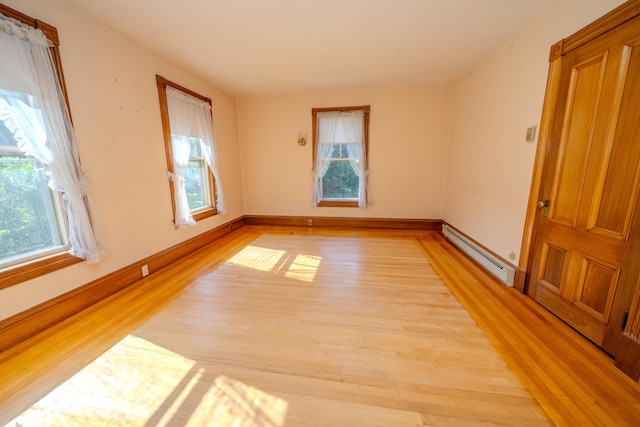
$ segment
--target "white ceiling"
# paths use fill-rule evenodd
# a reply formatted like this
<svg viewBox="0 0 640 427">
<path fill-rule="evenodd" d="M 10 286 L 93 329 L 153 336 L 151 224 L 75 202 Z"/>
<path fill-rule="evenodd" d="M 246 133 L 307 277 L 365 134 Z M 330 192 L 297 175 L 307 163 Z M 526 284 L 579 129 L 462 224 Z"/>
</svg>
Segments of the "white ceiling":
<svg viewBox="0 0 640 427">
<path fill-rule="evenodd" d="M 324 90 L 333 90 L 450 83 L 459 78 L 555 0 L 66 0 L 86 12 L 233 95 Z"/>
</svg>

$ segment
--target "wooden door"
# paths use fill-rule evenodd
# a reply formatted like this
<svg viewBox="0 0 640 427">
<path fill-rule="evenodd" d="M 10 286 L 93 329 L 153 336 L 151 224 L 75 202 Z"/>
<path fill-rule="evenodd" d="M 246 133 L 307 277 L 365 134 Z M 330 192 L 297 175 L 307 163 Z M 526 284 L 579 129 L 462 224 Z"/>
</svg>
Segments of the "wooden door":
<svg viewBox="0 0 640 427">
<path fill-rule="evenodd" d="M 640 214 L 637 210 L 640 181 L 640 17 L 636 17 L 567 52 L 556 59 L 553 108 L 549 116 L 547 150 L 542 175 L 536 233 L 533 240 L 533 255 L 527 290 L 528 294 L 609 353 L 615 354 L 625 310 L 629 310 L 630 302 L 639 272 L 637 225 Z"/>
</svg>

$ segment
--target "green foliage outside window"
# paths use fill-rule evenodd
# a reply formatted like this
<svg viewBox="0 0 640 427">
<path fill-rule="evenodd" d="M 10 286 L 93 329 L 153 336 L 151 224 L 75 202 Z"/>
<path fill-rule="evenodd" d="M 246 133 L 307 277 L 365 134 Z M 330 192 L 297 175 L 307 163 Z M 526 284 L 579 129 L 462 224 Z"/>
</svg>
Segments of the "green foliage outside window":
<svg viewBox="0 0 640 427">
<path fill-rule="evenodd" d="M 38 170 L 36 159 L 25 157 L 0 156 L 0 260 L 48 248 L 56 245 L 55 235 L 51 230 L 45 197 L 50 197 L 49 191 L 44 187 L 43 178 Z"/>
<path fill-rule="evenodd" d="M 196 138 L 191 138 L 190 145 L 190 157 L 185 178 L 185 189 L 187 196 L 189 207 L 191 211 L 197 210 L 202 208 L 209 207 L 210 203 L 208 190 L 209 186 L 208 173 L 208 167 L 203 157 L 200 139 Z"/>
<path fill-rule="evenodd" d="M 359 178 L 354 172 L 349 160 L 339 160 L 337 161 L 332 161 L 326 173 L 322 179 L 323 199 L 357 199 L 359 196 Z"/>
<path fill-rule="evenodd" d="M 206 179 L 206 165 L 204 165 L 202 161 L 189 161 L 185 179 L 185 188 L 190 210 L 196 210 L 205 207 L 209 205 L 207 194 L 205 191 Z"/>
</svg>

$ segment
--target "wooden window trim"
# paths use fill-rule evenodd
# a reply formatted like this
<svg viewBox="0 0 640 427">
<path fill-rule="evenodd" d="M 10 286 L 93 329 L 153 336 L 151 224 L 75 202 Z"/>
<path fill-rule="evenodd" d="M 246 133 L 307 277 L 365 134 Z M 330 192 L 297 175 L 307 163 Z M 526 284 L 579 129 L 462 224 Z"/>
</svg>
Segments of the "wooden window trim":
<svg viewBox="0 0 640 427">
<path fill-rule="evenodd" d="M 158 90 L 160 105 L 161 117 L 167 165 L 167 169 L 171 174 L 173 171 L 173 162 L 171 134 L 167 104 L 166 87 L 168 86 L 190 95 L 212 105 L 211 99 L 197 93 L 167 79 L 157 74 L 156 79 Z M 215 178 L 209 168 L 206 168 L 209 179 L 209 195 L 212 206 L 194 213 L 192 211 L 192 217 L 197 222 L 209 217 L 219 214 L 216 208 L 217 195 L 215 189 Z M 175 200 L 175 191 L 173 181 L 169 180 L 172 208 L 174 216 L 176 207 Z"/>
<path fill-rule="evenodd" d="M 62 252 L 13 266 L 0 270 L 0 290 L 27 281 L 83 261 L 82 259 L 73 256 L 63 250 Z M 71 112 L 62 67 L 59 49 L 59 39 L 56 27 L 22 13 L 3 4 L 0 4 L 0 14 L 17 20 L 27 25 L 41 30 L 45 35 L 53 44 L 50 49 L 58 78 L 60 82 L 70 116 Z"/>
<path fill-rule="evenodd" d="M 312 167 L 315 169 L 317 141 L 317 114 L 320 112 L 345 112 L 361 110 L 364 112 L 363 124 L 364 128 L 365 158 L 365 169 L 368 169 L 369 147 L 369 125 L 370 105 L 365 105 L 361 106 L 341 107 L 316 108 L 312 108 Z M 358 201 L 333 201 L 320 201 L 317 207 L 358 207 Z"/>
</svg>

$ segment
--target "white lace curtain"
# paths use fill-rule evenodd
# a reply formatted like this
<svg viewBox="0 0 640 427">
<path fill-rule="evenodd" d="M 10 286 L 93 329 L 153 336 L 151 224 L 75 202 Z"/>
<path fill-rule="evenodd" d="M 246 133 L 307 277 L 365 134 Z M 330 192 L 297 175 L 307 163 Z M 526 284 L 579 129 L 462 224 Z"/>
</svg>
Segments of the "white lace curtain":
<svg viewBox="0 0 640 427">
<path fill-rule="evenodd" d="M 49 48 L 51 44 L 41 31 L 0 14 L 0 118 L 13 134 L 19 149 L 24 153 L 37 159 L 44 169 L 51 189 L 62 194 L 63 208 L 67 216 L 70 248 L 68 253 L 94 264 L 100 260 L 100 253 L 104 245 L 97 236 L 98 227 L 92 201 L 87 189 L 87 182 L 80 165 L 74 133 L 66 103 Z M 29 106 L 24 99 L 30 99 Z"/>
<path fill-rule="evenodd" d="M 354 111 L 342 112 L 337 111 L 317 113 L 317 127 L 316 131 L 318 136 L 314 169 L 315 206 L 319 205 L 323 197 L 322 188 L 322 180 L 330 165 L 334 144 L 346 144 L 351 167 L 355 175 L 359 177 L 359 192 L 358 205 L 361 209 L 368 205 L 367 192 L 367 179 L 368 171 L 366 167 L 366 150 L 364 138 L 364 110 L 355 110 Z"/>
<path fill-rule="evenodd" d="M 219 213 L 224 213 L 224 197 L 219 172 L 213 127 L 211 107 L 209 103 L 169 86 L 166 87 L 167 105 L 172 139 L 174 170 L 170 177 L 174 183 L 175 215 L 175 228 L 187 227 L 195 224 L 188 202 L 185 184 L 191 148 L 191 138 L 197 138 L 200 142 L 201 151 L 205 160 L 215 179 L 216 191 L 216 208 Z"/>
</svg>

